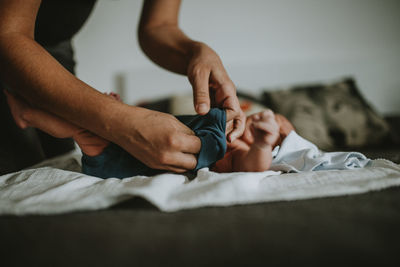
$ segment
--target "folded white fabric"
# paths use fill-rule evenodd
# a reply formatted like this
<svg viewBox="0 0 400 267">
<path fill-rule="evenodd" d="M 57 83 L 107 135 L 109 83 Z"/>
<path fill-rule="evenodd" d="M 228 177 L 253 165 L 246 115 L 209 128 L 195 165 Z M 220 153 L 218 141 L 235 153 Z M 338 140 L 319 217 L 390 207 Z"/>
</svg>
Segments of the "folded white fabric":
<svg viewBox="0 0 400 267">
<path fill-rule="evenodd" d="M 298 135 L 294 130 L 283 141 L 280 147 L 277 147 L 274 152 L 274 158 L 271 165 L 271 170 L 275 170 L 287 172 L 319 171 L 322 170 L 340 170 L 362 168 L 368 164 L 370 160 L 366 158 L 363 154 L 356 152 L 324 152 L 318 149 L 318 147 L 312 143 Z"/>
<path fill-rule="evenodd" d="M 254 173 L 226 173 L 222 174 L 209 171 L 207 168 L 199 170 L 195 179 L 189 180 L 185 175 L 171 174 L 167 173 L 151 177 L 139 176 L 122 179 L 102 179 L 85 175 L 79 172 L 80 154 L 76 152 L 47 161 L 34 168 L 0 176 L 0 214 L 14 214 L 18 215 L 33 214 L 52 214 L 88 210 L 95 210 L 109 207 L 124 200 L 137 196 L 148 200 L 162 211 L 171 212 L 186 209 L 208 206 L 224 206 L 274 201 L 293 200 L 361 193 L 400 185 L 400 166 L 386 160 L 373 160 L 364 168 L 346 170 L 306 171 L 295 173 L 280 174 L 280 172 L 270 171 Z"/>
</svg>

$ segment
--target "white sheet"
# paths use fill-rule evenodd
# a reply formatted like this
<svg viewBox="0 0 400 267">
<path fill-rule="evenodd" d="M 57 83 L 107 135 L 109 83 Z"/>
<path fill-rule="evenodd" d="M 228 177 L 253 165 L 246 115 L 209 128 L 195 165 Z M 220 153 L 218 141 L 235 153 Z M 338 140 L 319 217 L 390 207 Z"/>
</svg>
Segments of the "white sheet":
<svg viewBox="0 0 400 267">
<path fill-rule="evenodd" d="M 199 171 L 197 177 L 191 181 L 185 176 L 174 174 L 164 174 L 152 177 L 140 176 L 122 179 L 102 179 L 88 176 L 77 172 L 80 168 L 80 155 L 77 151 L 70 154 L 45 162 L 32 169 L 0 176 L 0 214 L 52 214 L 88 210 L 95 210 L 109 207 L 123 200 L 136 196 L 145 198 L 161 210 L 169 212 L 206 206 L 223 206 L 274 201 L 291 200 L 362 193 L 400 185 L 400 166 L 386 160 L 373 160 L 365 168 L 349 170 L 309 171 L 298 173 L 282 174 L 272 171 L 256 173 L 235 173 L 219 174 L 203 169 Z"/>
</svg>

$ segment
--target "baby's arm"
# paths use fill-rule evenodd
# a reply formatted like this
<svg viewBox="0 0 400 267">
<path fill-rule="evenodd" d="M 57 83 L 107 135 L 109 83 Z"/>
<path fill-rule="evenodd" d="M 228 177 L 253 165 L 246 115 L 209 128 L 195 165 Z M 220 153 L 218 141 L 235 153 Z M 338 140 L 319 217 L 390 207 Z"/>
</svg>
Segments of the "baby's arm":
<svg viewBox="0 0 400 267">
<path fill-rule="evenodd" d="M 20 128 L 24 129 L 28 127 L 35 127 L 57 138 L 67 138 L 72 137 L 78 144 L 84 153 L 90 156 L 94 156 L 100 154 L 105 147 L 110 143 L 99 136 L 93 134 L 88 131 L 77 126 L 52 114 L 33 107 L 31 106 L 22 99 L 4 90 L 12 115 L 16 123 Z"/>
<path fill-rule="evenodd" d="M 245 142 L 238 148 L 232 151 L 232 171 L 240 171 L 255 172 L 268 170 L 271 164 L 272 158 L 272 150 L 274 146 L 279 138 L 279 126 L 275 119 L 274 114 L 270 109 L 253 115 L 248 118 L 247 128 L 250 132 L 252 136 L 252 144 L 243 145 Z"/>
</svg>

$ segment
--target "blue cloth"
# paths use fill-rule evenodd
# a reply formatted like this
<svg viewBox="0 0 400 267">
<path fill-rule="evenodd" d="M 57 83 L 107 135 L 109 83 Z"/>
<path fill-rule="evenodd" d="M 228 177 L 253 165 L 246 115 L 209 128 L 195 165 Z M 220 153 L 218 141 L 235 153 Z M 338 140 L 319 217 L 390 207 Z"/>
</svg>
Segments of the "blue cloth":
<svg viewBox="0 0 400 267">
<path fill-rule="evenodd" d="M 193 172 L 201 168 L 210 166 L 220 159 L 224 157 L 226 150 L 226 139 L 225 135 L 226 119 L 226 114 L 224 110 L 216 108 L 212 108 L 208 114 L 202 116 L 198 115 L 192 115 L 176 116 L 176 118 L 193 130 L 196 135 L 201 139 L 201 149 L 197 158 L 197 164 Z M 150 168 L 118 146 L 112 143 L 99 155 L 93 157 L 83 154 L 82 159 L 82 172 L 89 175 L 104 178 L 121 178 L 142 175 L 150 176 L 161 173 L 166 171 Z"/>
</svg>

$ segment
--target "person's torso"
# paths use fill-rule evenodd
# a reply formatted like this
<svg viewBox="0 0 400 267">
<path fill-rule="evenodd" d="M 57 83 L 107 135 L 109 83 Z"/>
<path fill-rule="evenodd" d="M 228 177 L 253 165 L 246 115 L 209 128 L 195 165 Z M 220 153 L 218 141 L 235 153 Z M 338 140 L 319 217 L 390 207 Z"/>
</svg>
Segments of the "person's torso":
<svg viewBox="0 0 400 267">
<path fill-rule="evenodd" d="M 39 9 L 36 21 L 35 30 L 35 40 L 43 46 L 51 46 L 70 39 L 78 32 L 89 16 L 94 6 L 96 0 L 43 0 Z"/>
</svg>

